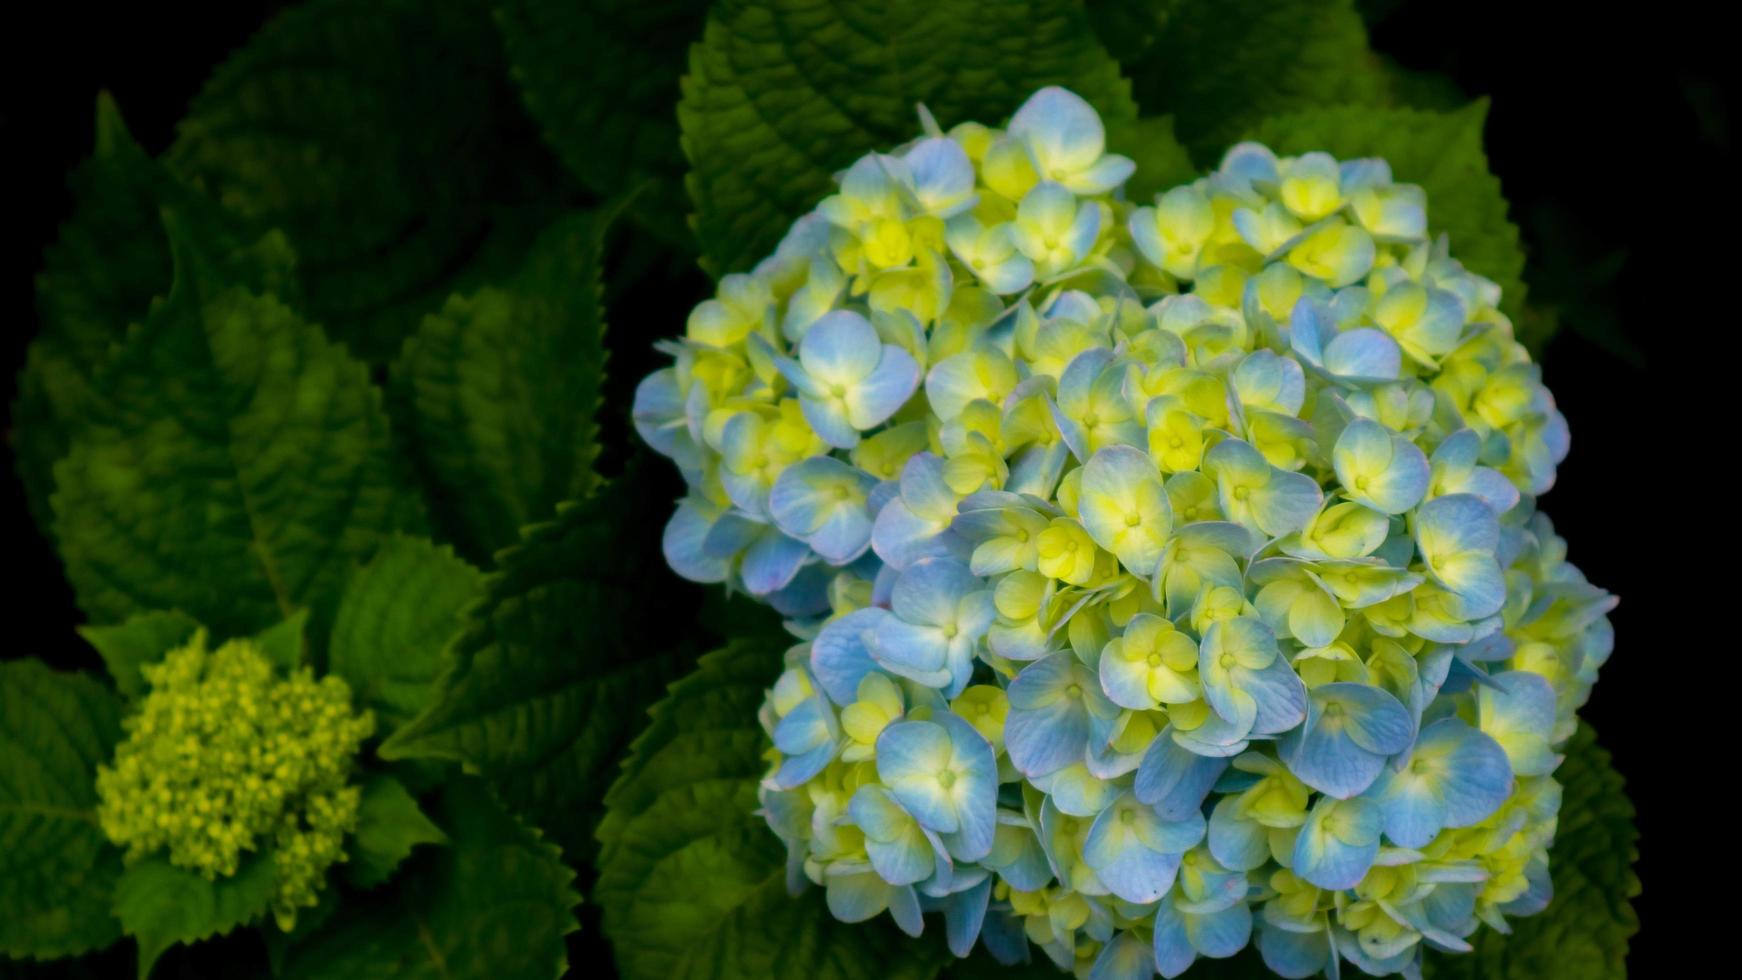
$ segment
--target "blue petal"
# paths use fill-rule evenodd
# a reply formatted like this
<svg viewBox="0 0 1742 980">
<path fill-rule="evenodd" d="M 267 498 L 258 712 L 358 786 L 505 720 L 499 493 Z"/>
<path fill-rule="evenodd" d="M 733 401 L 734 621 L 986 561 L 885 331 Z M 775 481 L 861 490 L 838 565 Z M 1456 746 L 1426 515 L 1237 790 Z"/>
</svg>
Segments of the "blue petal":
<svg viewBox="0 0 1742 980">
<path fill-rule="evenodd" d="M 1386 381 L 1395 379 L 1401 374 L 1402 350 L 1391 336 L 1380 329 L 1361 327 L 1340 333 L 1324 347 L 1324 367 L 1331 374 L 1339 378 L 1367 381 Z"/>
<path fill-rule="evenodd" d="M 960 827 L 954 803 L 937 778 L 938 773 L 948 767 L 952 752 L 950 735 L 942 725 L 925 721 L 905 721 L 891 724 L 881 732 L 876 743 L 876 765 L 879 778 L 888 786 L 895 797 L 923 826 L 940 833 L 953 833 Z"/>
<path fill-rule="evenodd" d="M 1157 970 L 1166 979 L 1181 976 L 1195 961 L 1198 954 L 1187 934 L 1184 914 L 1179 911 L 1171 900 L 1164 898 L 1158 905 L 1154 921 L 1153 949 Z"/>
<path fill-rule="evenodd" d="M 1221 910 L 1207 913 L 1183 913 L 1185 931 L 1189 941 L 1199 954 L 1212 958 L 1227 958 L 1233 956 L 1246 946 L 1250 938 L 1252 923 L 1250 907 L 1244 902 L 1237 902 Z"/>
<path fill-rule="evenodd" d="M 751 594 L 760 596 L 775 592 L 792 582 L 811 553 L 809 548 L 802 542 L 787 536 L 770 525 L 749 548 L 744 557 L 740 572 L 746 588 Z"/>
<path fill-rule="evenodd" d="M 989 875 L 974 886 L 951 895 L 944 905 L 947 944 L 952 953 L 959 958 L 967 957 L 971 953 L 980 934 L 987 910 L 993 882 Z"/>
<path fill-rule="evenodd" d="M 1228 758 L 1210 758 L 1195 754 L 1176 743 L 1171 726 L 1157 736 L 1146 751 L 1136 774 L 1133 788 L 1138 800 L 1153 807 L 1164 820 L 1180 820 L 1199 812 L 1212 786 L 1230 764 Z"/>
<path fill-rule="evenodd" d="M 960 862 L 981 862 L 992 849 L 997 823 L 998 772 L 995 754 L 989 742 L 965 720 L 947 711 L 937 715 L 937 720 L 948 732 L 951 743 L 951 770 L 955 773 L 954 796 L 958 828 L 954 832 L 940 831 L 951 855 Z"/>
<path fill-rule="evenodd" d="M 1102 948 L 1089 973 L 1089 980 L 1149 980 L 1157 972 L 1152 949 L 1134 937 L 1131 932 L 1127 931 L 1119 934 Z"/>
<path fill-rule="evenodd" d="M 1211 853 L 1220 864 L 1232 870 L 1251 871 L 1263 865 L 1269 858 L 1269 829 L 1256 821 L 1238 816 L 1239 804 L 1237 797 L 1227 796 L 1217 803 L 1209 820 L 1207 842 Z"/>
<path fill-rule="evenodd" d="M 877 629 L 890 614 L 887 610 L 872 607 L 858 610 L 824 625 L 811 645 L 810 660 L 812 674 L 818 685 L 833 702 L 843 707 L 856 702 L 858 686 L 865 676 L 876 669 L 876 665 L 866 645 L 866 635 Z"/>
<path fill-rule="evenodd" d="M 1171 888 L 1180 865 L 1181 855 L 1190 845 L 1177 851 L 1163 851 L 1148 845 L 1162 842 L 1164 835 L 1157 815 L 1129 794 L 1101 812 L 1092 825 L 1083 846 L 1083 859 L 1113 893 L 1124 900 L 1140 904 L 1155 902 Z"/>
<path fill-rule="evenodd" d="M 687 499 L 681 501 L 665 528 L 662 540 L 662 550 L 668 564 L 679 575 L 692 581 L 708 583 L 725 581 L 729 573 L 730 559 L 736 555 L 717 557 L 707 553 L 704 544 L 718 517 L 718 509 L 709 503 Z"/>
<path fill-rule="evenodd" d="M 1316 801 L 1297 837 L 1291 863 L 1293 871 L 1303 879 L 1322 888 L 1337 890 L 1352 888 L 1363 879 L 1377 857 L 1380 826 L 1378 807 L 1364 799 L 1340 800 L 1327 796 Z"/>
<path fill-rule="evenodd" d="M 910 565 L 897 579 L 892 598 L 892 611 L 905 622 L 927 625 L 953 625 L 957 622 L 959 602 L 969 594 L 983 589 L 984 583 L 960 562 L 938 558 L 928 558 Z"/>
<path fill-rule="evenodd" d="M 1272 972 L 1290 980 L 1304 980 L 1326 969 L 1330 955 L 1330 942 L 1324 929 L 1303 933 L 1267 925 L 1259 930 L 1258 945 L 1263 961 Z"/>
</svg>

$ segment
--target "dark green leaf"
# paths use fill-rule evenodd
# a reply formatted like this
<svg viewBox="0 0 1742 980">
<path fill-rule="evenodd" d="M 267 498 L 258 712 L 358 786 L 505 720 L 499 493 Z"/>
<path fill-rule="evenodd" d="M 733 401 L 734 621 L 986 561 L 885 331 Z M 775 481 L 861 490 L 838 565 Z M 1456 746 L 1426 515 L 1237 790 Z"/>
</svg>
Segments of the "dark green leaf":
<svg viewBox="0 0 1742 980">
<path fill-rule="evenodd" d="M 437 525 L 468 559 L 486 565 L 497 550 L 515 542 L 520 527 L 549 518 L 558 502 L 587 496 L 595 482 L 592 464 L 599 451 L 597 414 L 604 371 L 604 325 L 600 283 L 600 249 L 610 213 L 574 214 L 557 221 L 535 245 L 517 276 L 505 283 L 451 299 L 412 336 L 394 370 L 396 418 L 430 487 L 429 496 Z"/>
<path fill-rule="evenodd" d="M 969 120 L 998 125 L 1036 89 L 1053 83 L 1069 87 L 1096 106 L 1110 127 L 1137 115 L 1117 65 L 1096 40 L 1079 3 L 1062 0 L 1016 0 L 995 4 L 959 4 L 920 0 L 844 2 L 726 0 L 717 5 L 701 42 L 692 49 L 678 114 L 691 170 L 687 181 L 705 268 L 715 275 L 744 270 L 772 250 L 791 223 L 831 190 L 831 175 L 864 153 L 908 141 L 920 133 L 915 106 L 923 102 L 945 127 Z"/>
<path fill-rule="evenodd" d="M 609 814 L 600 828 L 601 868 L 595 892 L 622 976 L 629 980 L 772 978 L 835 980 L 881 977 L 930 977 L 940 966 L 940 950 L 898 934 L 887 920 L 855 924 L 840 923 L 829 913 L 817 888 L 795 897 L 787 890 L 784 846 L 757 814 L 756 782 L 766 768 L 767 739 L 756 721 L 756 707 L 782 667 L 779 644 L 740 642 L 709 655 L 654 708 L 652 724 L 638 740 L 607 798 Z"/>
<path fill-rule="evenodd" d="M 275 865 L 270 851 L 247 857 L 234 875 L 209 880 L 198 872 L 174 866 L 161 857 L 148 858 L 127 866 L 114 890 L 114 914 L 127 934 L 138 942 L 138 976 L 144 980 L 161 954 L 175 944 L 190 944 L 254 922 L 265 914 L 276 889 Z"/>
<path fill-rule="evenodd" d="M 387 420 L 366 369 L 277 300 L 230 287 L 204 267 L 178 227 L 177 279 L 168 300 L 154 308 L 142 329 L 133 330 L 100 375 L 101 404 L 56 470 L 56 535 L 80 605 L 95 623 L 111 623 L 144 610 L 180 609 L 224 637 L 250 634 L 308 607 L 322 624 L 354 563 L 372 552 L 385 532 L 409 522 L 389 465 Z"/>
<path fill-rule="evenodd" d="M 429 708 L 390 737 L 379 750 L 384 759 L 433 758 L 459 760 L 488 777 L 516 809 L 544 828 L 574 859 L 588 856 L 601 795 L 642 711 L 693 658 L 694 594 L 664 568 L 658 536 L 670 509 L 636 469 L 582 502 L 560 506 L 555 520 L 526 529 L 523 543 L 502 553 L 499 571 L 488 580 L 483 601 L 469 611 L 463 633 L 450 648 L 451 667 L 439 681 Z"/>
<path fill-rule="evenodd" d="M 306 633 L 308 610 L 299 610 L 281 622 L 268 627 L 257 634 L 254 639 L 268 660 L 280 674 L 287 674 L 308 663 Z"/>
<path fill-rule="evenodd" d="M 339 604 L 328 650 L 328 670 L 349 682 L 357 705 L 375 711 L 381 732 L 390 732 L 428 706 L 434 681 L 443 670 L 442 652 L 459 631 L 464 609 L 478 597 L 484 577 L 448 549 L 420 539 L 395 536 L 385 542 L 372 560 L 354 575 Z"/>
<path fill-rule="evenodd" d="M 369 777 L 363 786 L 357 829 L 347 848 L 346 878 L 354 886 L 366 889 L 386 882 L 418 844 L 446 844 L 449 838 L 421 810 L 413 797 L 399 781 L 390 776 L 376 774 Z"/>
<path fill-rule="evenodd" d="M 520 113 L 485 3 L 438 0 L 317 0 L 288 9 L 220 67 L 194 102 L 167 157 L 173 166 L 243 216 L 286 231 L 297 251 L 311 317 L 366 361 L 391 358 L 420 319 L 455 289 L 511 267 L 539 228 L 528 208 L 562 192 L 552 180 L 555 168 Z"/>
<path fill-rule="evenodd" d="M 284 954 L 279 977 L 360 980 L 475 980 L 556 978 L 566 970 L 565 935 L 577 928 L 573 910 L 580 900 L 572 885 L 574 874 L 560 862 L 558 850 L 507 813 L 482 784 L 463 778 L 449 784 L 437 804 L 434 816 L 451 840 L 448 847 L 422 849 L 388 887 L 351 897 L 343 910 L 314 932 L 293 942 Z"/>
<path fill-rule="evenodd" d="M 689 250 L 695 246 L 683 219 L 687 208 L 682 189 L 684 162 L 672 107 L 677 100 L 689 44 L 700 36 L 709 4 L 702 0 L 495 0 L 496 18 L 513 72 L 528 109 L 561 159 L 576 176 L 601 196 L 615 197 L 648 182 L 630 209 L 633 217 L 668 244 Z"/>
<path fill-rule="evenodd" d="M 1525 290 L 1521 277 L 1524 261 L 1517 228 L 1509 219 L 1499 180 L 1491 173 L 1481 142 L 1487 104 L 1484 99 L 1452 113 L 1360 107 L 1308 111 L 1264 120 L 1249 135 L 1285 155 L 1323 149 L 1341 158 L 1376 156 L 1387 159 L 1397 180 L 1421 185 L 1427 193 L 1429 231 L 1448 234 L 1452 256 L 1472 270 L 1497 282 L 1503 290 L 1501 309 L 1517 324 L 1524 310 Z"/>
<path fill-rule="evenodd" d="M 96 817 L 95 773 L 120 737 L 121 704 L 114 694 L 88 676 L 56 672 L 31 659 L 0 663 L 0 957 L 50 959 L 102 948 L 119 938 L 119 926 L 109 912 L 110 897 L 120 872 L 120 853 L 105 839 Z"/>
<path fill-rule="evenodd" d="M 1127 62 L 1134 95 L 1145 113 L 1172 113 L 1183 142 L 1198 159 L 1214 164 L 1224 149 L 1264 116 L 1321 106 L 1380 103 L 1386 96 L 1385 84 L 1367 44 L 1365 28 L 1348 0 L 1180 0 L 1172 4 L 1160 31 L 1138 60 Z"/>
</svg>

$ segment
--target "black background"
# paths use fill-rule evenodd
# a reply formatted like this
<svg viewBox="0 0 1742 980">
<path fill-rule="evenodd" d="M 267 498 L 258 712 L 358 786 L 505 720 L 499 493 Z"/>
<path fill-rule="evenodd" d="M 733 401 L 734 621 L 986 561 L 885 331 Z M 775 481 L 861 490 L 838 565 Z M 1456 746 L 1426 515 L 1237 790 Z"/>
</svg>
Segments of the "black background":
<svg viewBox="0 0 1742 980">
<path fill-rule="evenodd" d="M 1696 614 L 1693 596 L 1671 608 L 1671 587 L 1698 581 L 1697 567 L 1664 540 L 1701 539 L 1700 509 L 1730 505 L 1706 495 L 1718 473 L 1678 464 L 1680 433 L 1734 426 L 1688 403 L 1696 390 L 1722 384 L 1736 327 L 1724 266 L 1736 252 L 1727 64 L 1731 33 L 1686 5 L 1661 3 L 1622 19 L 1583 5 L 1556 17 L 1524 17 L 1515 2 L 1371 2 L 1373 45 L 1408 68 L 1445 71 L 1467 95 L 1492 97 L 1486 146 L 1532 255 L 1527 273 L 1533 302 L 1558 307 L 1565 326 L 1543 355 L 1545 378 L 1572 426 L 1573 451 L 1543 502 L 1587 577 L 1623 597 L 1613 616 L 1619 642 L 1585 713 L 1614 757 L 1640 813 L 1642 895 L 1635 903 L 1643 924 L 1629 959 L 1635 975 L 1654 976 L 1681 918 L 1672 879 L 1680 869 L 1677 754 L 1699 752 L 1686 718 L 1672 716 L 1670 688 L 1680 686 L 1689 706 L 1711 699 L 1684 686 L 1709 673 L 1688 669 L 1691 658 L 1729 657 L 1728 649 L 1685 644 L 1670 632 Z M 32 30 L 11 23 L 0 144 L 10 202 L 0 215 L 11 254 L 4 280 L 6 402 L 34 327 L 33 282 L 43 251 L 71 210 L 65 175 L 91 151 L 94 96 L 111 90 L 136 138 L 153 153 L 167 146 L 189 100 L 216 64 L 284 3 L 241 2 L 165 16 L 166 5 L 56 4 Z M 62 667 L 98 667 L 95 656 L 71 631 L 79 619 L 55 556 L 28 518 L 17 480 L 0 475 L 0 520 L 10 576 L 3 656 L 39 655 Z M 664 289 L 672 333 L 705 286 L 695 274 L 686 290 Z M 639 371 L 634 353 L 618 348 L 612 373 Z M 1725 841 L 1734 831 L 1708 827 L 1687 832 Z M 1707 594 L 1721 597 L 1731 586 L 1717 582 Z"/>
</svg>

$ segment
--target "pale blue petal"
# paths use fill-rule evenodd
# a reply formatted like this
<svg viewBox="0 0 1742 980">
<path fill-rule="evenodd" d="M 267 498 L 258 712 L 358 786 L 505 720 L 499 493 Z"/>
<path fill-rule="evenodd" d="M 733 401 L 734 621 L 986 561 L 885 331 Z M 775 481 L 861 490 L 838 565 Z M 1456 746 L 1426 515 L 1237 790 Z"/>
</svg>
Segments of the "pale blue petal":
<svg viewBox="0 0 1742 980">
<path fill-rule="evenodd" d="M 825 385 L 850 383 L 869 376 L 877 367 L 882 356 L 884 346 L 871 323 L 860 314 L 846 310 L 834 310 L 820 317 L 806 332 L 799 346 L 799 360 L 805 372 L 813 382 Z"/>
<path fill-rule="evenodd" d="M 845 396 L 848 419 L 857 430 L 868 430 L 884 422 L 903 406 L 918 388 L 921 376 L 920 366 L 904 348 L 885 344 L 880 361 L 869 375 L 850 387 Z"/>
<path fill-rule="evenodd" d="M 1387 381 L 1396 379 L 1401 374 L 1402 350 L 1390 335 L 1379 329 L 1362 327 L 1343 332 L 1331 339 L 1324 349 L 1324 368 L 1338 378 Z"/>
<path fill-rule="evenodd" d="M 851 423 L 845 404 L 835 399 L 823 400 L 802 394 L 799 400 L 803 416 L 818 436 L 831 446 L 838 449 L 852 449 L 858 445 L 860 438 L 859 430 Z"/>
<path fill-rule="evenodd" d="M 876 665 L 866 645 L 866 635 L 877 629 L 891 614 L 885 609 L 871 607 L 855 611 L 825 624 L 811 644 L 810 661 L 812 675 L 818 685 L 834 703 L 843 707 L 856 701 L 858 686 L 865 676 L 876 669 Z"/>
<path fill-rule="evenodd" d="M 691 581 L 706 583 L 722 582 L 727 578 L 730 570 L 730 559 L 737 554 L 716 557 L 707 553 L 704 544 L 715 525 L 715 518 L 692 500 L 686 499 L 679 504 L 665 528 L 662 539 L 662 552 L 669 566 L 682 577 Z"/>
<path fill-rule="evenodd" d="M 1158 905 L 1154 921 L 1153 949 L 1158 972 L 1166 978 L 1178 977 L 1191 967 L 1198 955 L 1187 933 L 1184 914 L 1179 911 L 1171 900 L 1164 898 Z"/>
<path fill-rule="evenodd" d="M 896 583 L 892 599 L 892 611 L 904 621 L 918 625 L 953 625 L 957 622 L 959 602 L 969 594 L 983 589 L 984 583 L 963 564 L 949 559 L 927 558 L 913 564 L 903 571 Z"/>
<path fill-rule="evenodd" d="M 1207 841 L 1211 853 L 1220 864 L 1232 870 L 1251 871 L 1263 865 L 1270 858 L 1268 828 L 1254 820 L 1237 816 L 1239 805 L 1235 796 L 1227 796 L 1217 803 L 1208 822 Z"/>
<path fill-rule="evenodd" d="M 924 826 L 940 833 L 953 833 L 960 828 L 956 807 L 937 779 L 937 774 L 948 766 L 952 750 L 950 735 L 942 725 L 925 721 L 904 721 L 889 725 L 879 735 L 876 744 L 876 764 L 879 777 L 890 789 L 898 802 Z"/>
</svg>

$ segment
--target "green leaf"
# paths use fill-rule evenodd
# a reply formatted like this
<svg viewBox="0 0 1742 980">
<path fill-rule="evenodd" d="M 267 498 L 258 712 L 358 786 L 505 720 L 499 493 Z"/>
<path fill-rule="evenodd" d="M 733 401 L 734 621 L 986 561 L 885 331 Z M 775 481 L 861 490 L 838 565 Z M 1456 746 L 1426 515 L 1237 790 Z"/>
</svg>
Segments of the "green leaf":
<svg viewBox="0 0 1742 980">
<path fill-rule="evenodd" d="M 436 819 L 448 834 L 450 846 L 419 851 L 388 887 L 349 898 L 342 913 L 288 947 L 278 976 L 285 978 L 390 978 L 410 980 L 487 980 L 498 977 L 555 978 L 567 967 L 564 936 L 577 928 L 573 910 L 580 900 L 571 883 L 575 874 L 561 863 L 558 850 L 513 817 L 475 779 L 450 782 L 437 804 Z"/>
<path fill-rule="evenodd" d="M 449 649 L 451 666 L 439 681 L 429 708 L 385 741 L 378 752 L 386 760 L 425 758 L 458 760 L 489 778 L 511 806 L 545 829 L 576 860 L 590 855 L 600 796 L 642 710 L 657 699 L 665 684 L 693 660 L 694 593 L 664 569 L 658 538 L 670 506 L 660 492 L 650 492 L 643 465 L 579 503 L 562 505 L 553 521 L 527 528 L 522 544 L 501 553 L 499 571 L 489 578 L 483 600 L 468 612 L 464 631 Z"/>
<path fill-rule="evenodd" d="M 1341 158 L 1376 156 L 1387 159 L 1397 180 L 1421 185 L 1427 193 L 1429 232 L 1449 235 L 1451 254 L 1468 268 L 1499 283 L 1503 291 L 1501 310 L 1517 324 L 1524 310 L 1525 290 L 1521 277 L 1525 259 L 1517 228 L 1508 218 L 1508 207 L 1498 179 L 1491 173 L 1482 146 L 1482 132 L 1487 110 L 1487 100 L 1480 100 L 1454 112 L 1356 107 L 1310 111 L 1263 120 L 1249 134 L 1283 155 L 1323 149 Z"/>
<path fill-rule="evenodd" d="M 340 601 L 328 649 L 329 671 L 348 681 L 358 705 L 375 711 L 382 732 L 391 732 L 428 706 L 434 682 L 443 667 L 442 652 L 460 630 L 462 612 L 479 594 L 484 576 L 449 550 L 422 539 L 394 536 L 384 543 L 371 561 L 355 574 Z"/>
<path fill-rule="evenodd" d="M 716 276 L 745 269 L 772 250 L 791 223 L 831 190 L 831 175 L 864 153 L 909 141 L 920 133 L 915 106 L 922 101 L 945 127 L 969 120 L 998 125 L 1038 88 L 1054 83 L 1071 88 L 1098 108 L 1110 127 L 1136 115 L 1127 84 L 1090 29 L 1080 4 L 1071 0 L 1016 0 L 995 4 L 941 3 L 930 0 L 878 0 L 845 2 L 722 0 L 711 15 L 703 38 L 693 49 L 677 113 L 691 170 L 687 181 L 705 268 Z"/>
<path fill-rule="evenodd" d="M 496 19 L 512 70 L 528 109 L 563 162 L 583 183 L 605 198 L 619 196 L 646 182 L 650 185 L 629 208 L 632 217 L 667 244 L 688 250 L 695 247 L 686 224 L 682 180 L 685 167 L 672 106 L 678 99 L 688 45 L 701 35 L 708 5 L 704 0 L 495 0 Z"/>
<path fill-rule="evenodd" d="M 1154 196 L 1180 184 L 1190 182 L 1198 176 L 1198 171 L 1184 146 L 1176 136 L 1173 117 L 1155 116 L 1133 120 L 1114 127 L 1108 134 L 1109 150 L 1129 157 L 1136 162 L 1137 169 L 1125 185 L 1126 200 L 1148 204 Z"/>
<path fill-rule="evenodd" d="M 285 619 L 262 630 L 253 638 L 269 661 L 280 674 L 287 674 L 308 663 L 306 632 L 308 613 L 306 609 L 297 611 Z"/>
<path fill-rule="evenodd" d="M 638 739 L 607 799 L 610 812 L 600 827 L 600 876 L 593 892 L 625 980 L 784 978 L 830 980 L 881 977 L 930 977 L 940 966 L 939 950 L 899 935 L 886 919 L 851 925 L 834 920 L 815 887 L 796 897 L 787 891 L 784 846 L 756 813 L 756 783 L 766 768 L 767 739 L 756 722 L 757 706 L 782 667 L 781 647 L 764 642 L 740 642 L 710 654 L 653 709 L 651 725 Z"/>
<path fill-rule="evenodd" d="M 430 0 L 318 0 L 285 10 L 216 71 L 192 105 L 167 156 L 172 166 L 249 220 L 284 229 L 297 250 L 310 316 L 359 356 L 372 362 L 391 358 L 422 316 L 464 283 L 511 268 L 537 229 L 535 207 L 562 193 L 555 161 L 548 158 L 519 109 L 485 3 Z"/>
<path fill-rule="evenodd" d="M 127 866 L 115 888 L 113 912 L 126 934 L 135 938 L 138 944 L 138 977 L 144 980 L 161 954 L 175 944 L 191 944 L 254 922 L 265 915 L 277 886 L 274 862 L 271 852 L 262 852 L 245 859 L 234 875 L 209 880 L 198 872 L 172 865 L 162 857 L 148 858 Z"/>
<path fill-rule="evenodd" d="M 410 522 L 392 477 L 387 420 L 366 369 L 280 302 L 223 283 L 200 261 L 178 228 L 178 272 L 172 292 L 116 352 L 98 379 L 103 398 L 66 458 L 56 465 L 56 537 L 79 603 L 94 623 L 114 623 L 143 610 L 180 609 L 224 637 L 251 634 L 308 607 L 323 624 L 353 563 L 369 555 L 385 532 Z"/>
<path fill-rule="evenodd" d="M 468 559 L 484 565 L 497 550 L 515 542 L 520 526 L 549 518 L 560 501 L 584 497 L 597 482 L 591 467 L 600 447 L 597 421 L 605 359 L 599 252 L 611 212 L 573 214 L 555 222 L 529 254 L 519 273 L 506 283 L 452 298 L 412 336 L 394 370 L 396 416 L 427 482 L 436 524 Z"/>
<path fill-rule="evenodd" d="M 157 662 L 170 650 L 186 644 L 201 627 L 195 619 L 179 612 L 150 611 L 131 616 L 116 624 L 107 626 L 90 625 L 78 627 L 77 631 L 101 656 L 118 691 L 129 701 L 146 694 L 146 685 L 140 667 Z"/>
<path fill-rule="evenodd" d="M 390 776 L 375 774 L 363 786 L 357 829 L 347 851 L 346 878 L 355 887 L 369 889 L 387 881 L 418 844 L 447 844 L 447 835 L 425 815 L 402 783 Z"/>
<path fill-rule="evenodd" d="M 119 938 L 119 926 L 109 912 L 110 896 L 120 872 L 120 853 L 105 838 L 96 818 L 95 769 L 108 758 L 120 736 L 121 703 L 113 694 L 89 676 L 53 671 L 34 659 L 0 663 L 0 957 L 51 959 L 103 948 Z"/>
<path fill-rule="evenodd" d="M 160 209 L 173 208 L 198 232 L 207 249 L 227 259 L 238 279 L 260 289 L 292 296 L 291 259 L 280 235 L 260 239 L 209 200 L 170 174 L 132 140 L 111 97 L 105 92 L 97 100 L 95 150 L 70 180 L 76 209 L 46 254 L 44 270 L 35 281 L 41 332 L 29 348 L 13 411 L 17 467 L 33 515 L 45 532 L 51 525 L 52 466 L 67 452 L 72 437 L 95 394 L 95 374 L 130 326 L 144 319 L 153 301 L 166 295 L 171 284 L 172 260 Z"/>
<path fill-rule="evenodd" d="M 1173 113 L 1181 138 L 1198 159 L 1214 162 L 1224 149 L 1262 117 L 1320 106 L 1379 103 L 1387 96 L 1384 80 L 1368 47 L 1365 28 L 1348 0 L 1180 0 L 1173 3 L 1158 34 L 1135 61 L 1128 62 L 1134 96 L 1145 113 Z"/>
<path fill-rule="evenodd" d="M 1506 936 L 1485 928 L 1472 938 L 1476 949 L 1465 955 L 1442 954 L 1427 957 L 1427 976 L 1433 980 L 1617 980 L 1627 977 L 1626 959 L 1629 940 L 1640 926 L 1630 900 L 1641 891 L 1633 865 L 1638 856 L 1634 806 L 1624 793 L 1623 780 L 1589 726 L 1581 725 L 1565 749 L 1566 758 L 1554 776 L 1564 788 L 1556 838 L 1549 854 L 1554 896 L 1546 910 L 1538 915 L 1511 919 L 1512 935 Z"/>
</svg>

